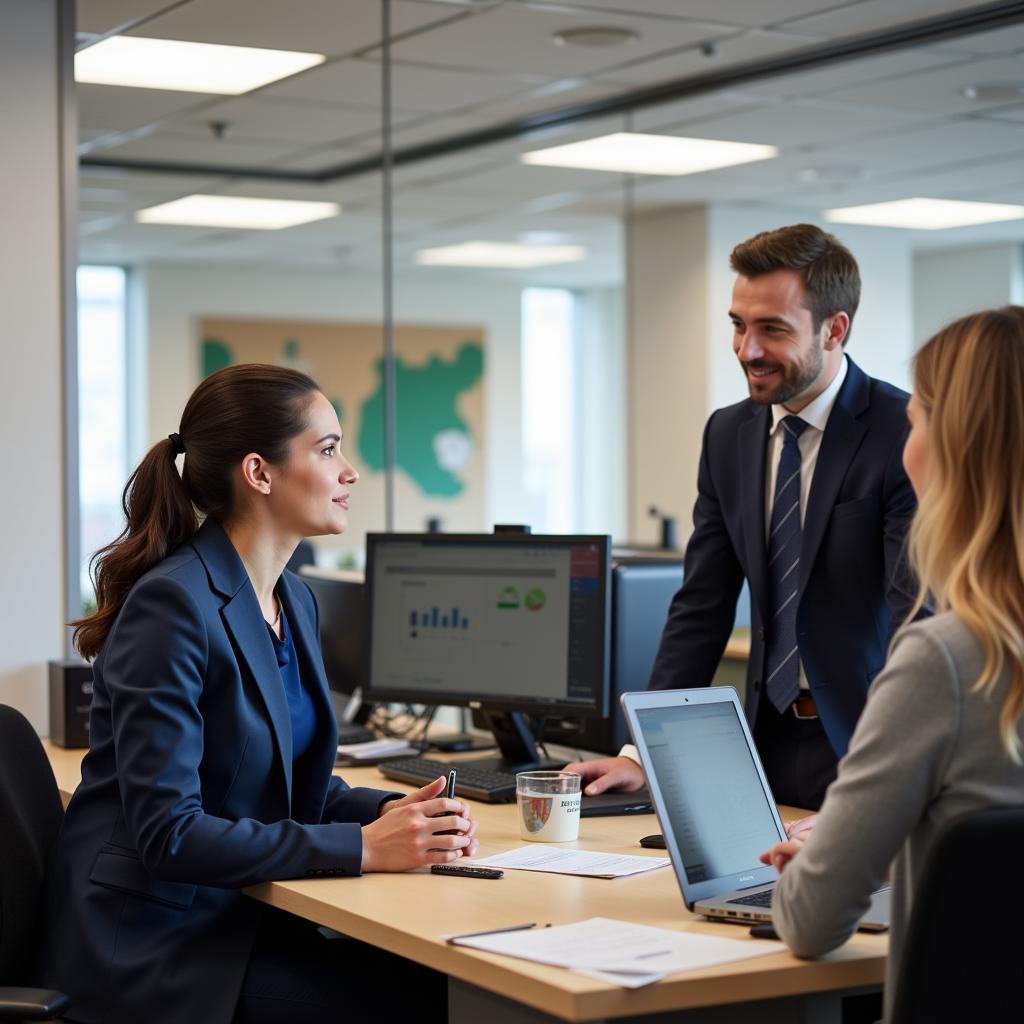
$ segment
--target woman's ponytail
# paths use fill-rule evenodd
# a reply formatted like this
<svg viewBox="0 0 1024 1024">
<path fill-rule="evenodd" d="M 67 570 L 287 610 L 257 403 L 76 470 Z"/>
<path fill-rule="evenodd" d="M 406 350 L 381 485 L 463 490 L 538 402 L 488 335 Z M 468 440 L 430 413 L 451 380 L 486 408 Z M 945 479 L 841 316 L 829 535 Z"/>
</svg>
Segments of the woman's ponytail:
<svg viewBox="0 0 1024 1024">
<path fill-rule="evenodd" d="M 233 476 L 247 452 L 258 452 L 269 462 L 282 465 L 288 461 L 290 441 L 306 428 L 308 404 L 318 387 L 309 376 L 291 368 L 262 364 L 237 364 L 218 371 L 200 383 L 186 404 L 178 431 L 152 447 L 129 479 L 121 498 L 127 526 L 115 541 L 98 551 L 92 560 L 98 611 L 73 623 L 75 645 L 84 658 L 97 656 L 131 588 L 139 578 L 197 532 L 199 515 L 223 521 L 230 515 L 235 500 Z M 182 473 L 178 472 L 174 461 L 179 453 L 184 455 Z"/>
<path fill-rule="evenodd" d="M 177 434 L 153 446 L 128 480 L 122 496 L 122 504 L 127 526 L 117 539 L 98 551 L 92 560 L 97 604 L 97 612 L 73 622 L 75 646 L 84 658 L 93 658 L 98 654 L 129 591 L 136 581 L 174 549 L 191 538 L 197 530 L 197 515 L 175 463 L 175 456 L 184 444 Z"/>
</svg>

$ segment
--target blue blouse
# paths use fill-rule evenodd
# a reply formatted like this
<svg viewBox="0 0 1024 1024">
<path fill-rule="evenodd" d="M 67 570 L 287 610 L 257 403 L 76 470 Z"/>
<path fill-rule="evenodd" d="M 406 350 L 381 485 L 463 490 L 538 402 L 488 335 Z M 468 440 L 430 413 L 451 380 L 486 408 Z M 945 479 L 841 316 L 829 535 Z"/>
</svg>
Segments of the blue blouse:
<svg viewBox="0 0 1024 1024">
<path fill-rule="evenodd" d="M 268 625 L 287 699 L 291 722 L 293 754 L 293 761 L 297 761 L 308 749 L 313 739 L 316 725 L 315 711 L 311 697 L 301 682 L 295 647 L 292 640 L 286 614 L 282 605 L 281 610 L 282 639 L 278 638 L 273 629 Z"/>
</svg>

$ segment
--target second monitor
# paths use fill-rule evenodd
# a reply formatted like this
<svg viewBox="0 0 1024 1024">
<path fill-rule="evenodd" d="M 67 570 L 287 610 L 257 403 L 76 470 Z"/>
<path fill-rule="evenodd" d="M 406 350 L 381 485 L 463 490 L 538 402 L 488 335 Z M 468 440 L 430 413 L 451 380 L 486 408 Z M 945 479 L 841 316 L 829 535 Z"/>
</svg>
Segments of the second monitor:
<svg viewBox="0 0 1024 1024">
<path fill-rule="evenodd" d="M 607 536 L 504 534 L 368 534 L 366 575 L 369 646 L 367 698 L 371 700 L 469 706 L 485 711 L 503 756 L 494 766 L 508 771 L 538 764 L 537 751 L 523 712 L 538 715 L 604 716 L 608 713 L 610 548 Z"/>
</svg>

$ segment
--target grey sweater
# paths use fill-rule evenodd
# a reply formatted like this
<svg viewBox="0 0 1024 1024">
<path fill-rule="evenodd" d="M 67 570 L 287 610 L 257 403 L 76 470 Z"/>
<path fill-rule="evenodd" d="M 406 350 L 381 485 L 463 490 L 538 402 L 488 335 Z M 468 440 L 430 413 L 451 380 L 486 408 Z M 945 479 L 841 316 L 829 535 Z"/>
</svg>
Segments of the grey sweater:
<svg viewBox="0 0 1024 1024">
<path fill-rule="evenodd" d="M 904 628 L 896 638 L 887 665 L 871 686 L 866 707 L 825 801 L 819 819 L 805 845 L 782 874 L 772 905 L 776 929 L 797 956 L 814 957 L 838 947 L 854 932 L 859 916 L 868 908 L 870 892 L 882 885 L 892 865 L 893 909 L 885 1001 L 885 1016 L 890 1017 L 906 930 L 924 859 L 938 829 L 955 816 L 995 805 L 1024 804 L 1024 768 L 1014 764 L 1005 751 L 998 732 L 998 718 L 1007 689 L 1007 672 L 989 696 L 971 691 L 983 668 L 984 656 L 979 642 L 955 613 L 945 613 Z"/>
</svg>

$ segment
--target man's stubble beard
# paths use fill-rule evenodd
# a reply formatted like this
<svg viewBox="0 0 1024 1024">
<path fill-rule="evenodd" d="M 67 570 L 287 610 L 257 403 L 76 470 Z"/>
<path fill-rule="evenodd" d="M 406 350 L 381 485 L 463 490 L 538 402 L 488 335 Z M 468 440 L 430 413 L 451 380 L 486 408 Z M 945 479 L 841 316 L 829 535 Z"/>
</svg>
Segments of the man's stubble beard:
<svg viewBox="0 0 1024 1024">
<path fill-rule="evenodd" d="M 821 348 L 816 347 L 811 350 L 809 361 L 797 364 L 783 369 L 783 379 L 771 395 L 756 395 L 745 364 L 740 364 L 748 385 L 749 397 L 756 403 L 764 405 L 785 404 L 800 395 L 816 382 L 822 373 L 824 362 L 824 353 Z M 749 365 L 756 368 L 755 362 Z"/>
</svg>

